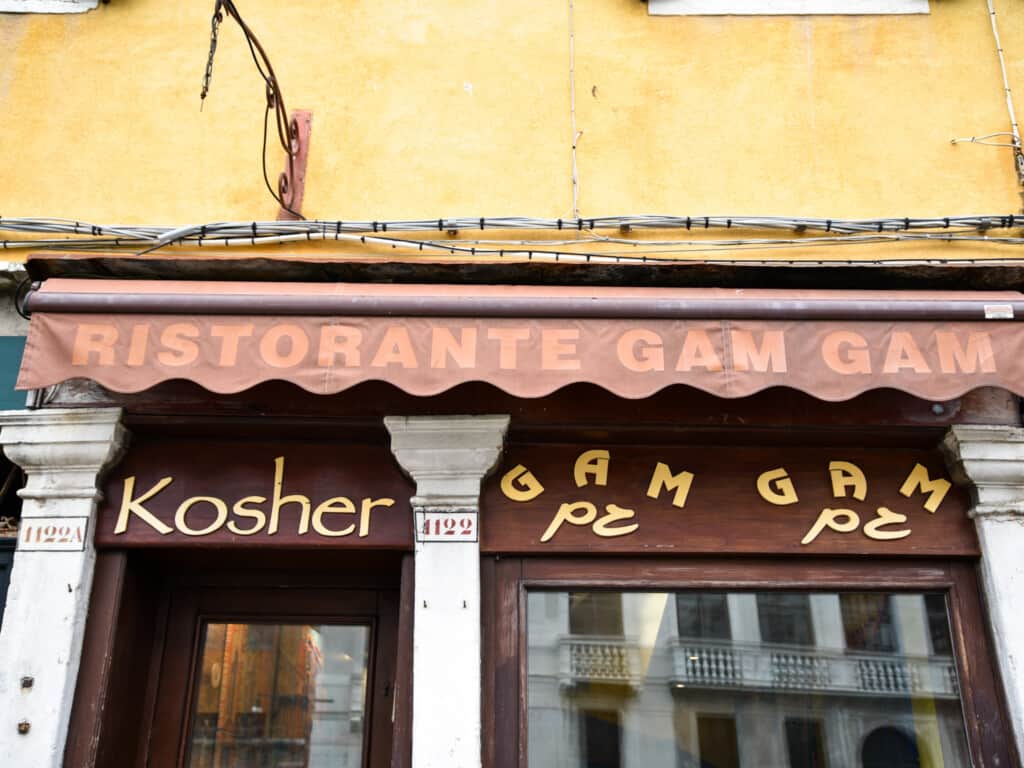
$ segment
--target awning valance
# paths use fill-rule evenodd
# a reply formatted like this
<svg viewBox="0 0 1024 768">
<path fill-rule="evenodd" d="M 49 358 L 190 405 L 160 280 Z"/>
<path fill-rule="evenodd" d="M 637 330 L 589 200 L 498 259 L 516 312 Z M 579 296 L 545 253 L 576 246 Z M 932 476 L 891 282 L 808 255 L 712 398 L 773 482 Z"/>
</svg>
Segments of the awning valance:
<svg viewBox="0 0 1024 768">
<path fill-rule="evenodd" d="M 136 392 L 170 379 L 187 379 L 218 393 L 239 392 L 267 380 L 286 380 L 314 393 L 332 394 L 367 380 L 385 380 L 414 395 L 431 395 L 465 382 L 485 381 L 515 396 L 539 397 L 572 383 L 591 382 L 627 399 L 644 397 L 673 384 L 689 385 L 722 397 L 740 397 L 774 386 L 793 387 L 825 400 L 845 400 L 869 389 L 894 388 L 931 400 L 948 400 L 977 387 L 994 386 L 1024 395 L 1024 295 L 1012 292 L 886 292 L 639 288 L 334 284 L 81 280 L 52 279 L 30 296 L 31 324 L 18 385 L 21 389 L 43 388 L 72 378 L 89 378 L 116 392 Z"/>
</svg>

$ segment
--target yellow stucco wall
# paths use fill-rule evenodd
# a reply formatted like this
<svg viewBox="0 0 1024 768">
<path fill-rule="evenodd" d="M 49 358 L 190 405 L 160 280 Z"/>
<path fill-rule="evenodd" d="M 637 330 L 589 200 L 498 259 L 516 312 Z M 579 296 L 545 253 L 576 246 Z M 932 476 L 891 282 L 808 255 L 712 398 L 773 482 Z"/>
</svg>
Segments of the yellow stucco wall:
<svg viewBox="0 0 1024 768">
<path fill-rule="evenodd" d="M 930 15 L 849 17 L 651 17 L 639 0 L 574 0 L 580 209 L 584 216 L 639 213 L 804 215 L 825 217 L 918 216 L 1019 212 L 1022 202 L 1009 149 L 952 144 L 949 139 L 1009 129 L 1009 122 L 985 0 L 932 0 Z M 569 78 L 569 3 L 549 0 L 319 3 L 236 0 L 271 55 L 290 108 L 313 109 L 313 136 L 304 209 L 306 216 L 351 219 L 496 215 L 571 216 Z M 115 0 L 93 12 L 68 16 L 0 14 L 0 215 L 78 218 L 103 223 L 185 224 L 221 220 L 273 219 L 278 209 L 261 184 L 259 165 L 264 93 L 240 34 L 231 22 L 223 24 L 210 97 L 199 112 L 199 88 L 206 57 L 212 1 Z M 1024 114 L 1024 5 L 1017 0 L 997 0 L 1001 34 L 1018 96 L 1018 112 Z M 271 175 L 282 167 L 281 152 L 270 149 Z M 1017 256 L 1003 247 L 980 250 L 986 255 Z"/>
</svg>

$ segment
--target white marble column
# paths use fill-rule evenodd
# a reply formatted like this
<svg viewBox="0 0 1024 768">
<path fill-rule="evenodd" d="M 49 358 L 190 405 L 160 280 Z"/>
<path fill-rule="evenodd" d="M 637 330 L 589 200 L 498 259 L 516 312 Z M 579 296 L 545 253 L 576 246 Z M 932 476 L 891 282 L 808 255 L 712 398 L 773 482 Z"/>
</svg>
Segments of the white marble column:
<svg viewBox="0 0 1024 768">
<path fill-rule="evenodd" d="M 952 475 L 957 482 L 970 488 L 972 499 L 971 516 L 975 522 L 982 554 L 980 569 L 983 589 L 991 622 L 997 659 L 1005 691 L 1018 754 L 1024 754 L 1024 612 L 1020 609 L 1024 592 L 1024 428 L 1006 426 L 956 425 L 947 433 L 943 446 Z"/>
<path fill-rule="evenodd" d="M 27 486 L 18 493 L 23 499 L 21 527 L 23 533 L 42 518 L 58 518 L 69 522 L 88 518 L 80 551 L 28 550 L 20 539 L 13 565 L 0 643 L 0 766 L 61 767 L 79 665 L 95 560 L 92 542 L 96 504 L 100 497 L 97 486 L 101 473 L 121 456 L 125 440 L 118 409 L 0 411 L 0 442 L 6 455 L 27 473 Z"/>
<path fill-rule="evenodd" d="M 418 530 L 415 557 L 415 602 L 413 648 L 413 697 L 412 750 L 414 768 L 478 768 L 481 764 L 481 662 L 479 540 L 477 535 L 453 542 L 421 541 L 422 514 L 478 516 L 481 480 L 495 467 L 501 453 L 509 416 L 477 416 L 385 417 L 385 424 L 391 435 L 393 452 L 402 468 L 416 481 L 416 493 L 412 500 Z"/>
</svg>

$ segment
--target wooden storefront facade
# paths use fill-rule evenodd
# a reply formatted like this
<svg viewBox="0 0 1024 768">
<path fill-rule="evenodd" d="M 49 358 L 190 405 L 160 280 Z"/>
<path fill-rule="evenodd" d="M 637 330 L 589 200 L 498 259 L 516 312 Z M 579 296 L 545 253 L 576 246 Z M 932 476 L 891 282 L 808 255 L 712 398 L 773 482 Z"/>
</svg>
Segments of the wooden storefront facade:
<svg viewBox="0 0 1024 768">
<path fill-rule="evenodd" d="M 385 356 L 380 372 L 321 392 L 284 370 L 286 361 L 321 354 L 295 340 L 314 337 L 302 313 L 282 314 L 274 341 L 252 347 L 278 375 L 227 372 L 225 338 L 237 355 L 253 329 L 225 331 L 217 313 L 186 329 L 180 317 L 155 317 L 150 307 L 121 310 L 130 323 L 85 315 L 61 351 L 75 376 L 56 387 L 42 410 L 116 407 L 131 441 L 101 479 L 102 498 L 85 531 L 98 553 L 64 760 L 67 765 L 258 766 L 262 749 L 281 765 L 430 766 L 439 743 L 465 749 L 487 767 L 737 765 L 767 764 L 868 766 L 879 750 L 902 748 L 920 765 L 1011 766 L 1017 758 L 979 567 L 984 555 L 971 515 L 977 500 L 951 470 L 950 429 L 963 424 L 1013 428 L 1019 423 L 1016 394 L 997 385 L 1018 361 L 998 344 L 988 350 L 973 327 L 936 326 L 963 338 L 904 336 L 897 320 L 878 330 L 887 345 L 858 357 L 863 333 L 795 322 L 783 364 L 764 346 L 774 329 L 752 324 L 751 370 L 712 368 L 735 396 L 677 381 L 631 397 L 613 391 L 642 370 L 574 367 L 574 336 L 534 334 L 543 370 L 510 372 L 508 328 L 500 332 L 482 380 L 463 380 L 472 355 L 452 328 L 475 328 L 461 340 L 485 338 L 489 326 L 447 319 L 440 354 L 412 344 L 418 365 L 407 365 L 399 321 L 386 314 L 331 324 L 331 353 L 356 361 L 354 326 L 376 340 L 362 359 Z M 809 354 L 797 338 L 835 345 L 837 365 L 890 367 L 903 392 L 875 379 L 833 401 L 799 390 L 790 369 Z M 613 327 L 620 361 L 657 368 L 653 336 Z M 478 422 L 494 445 L 489 459 L 450 436 Z M 961 381 L 916 369 L 928 355 L 961 368 Z M 697 340 L 690 351 L 707 366 L 722 350 Z M 462 616 L 446 633 L 429 620 L 434 609 Z M 582 334 L 616 347 L 591 320 L 576 320 Z M 413 462 L 396 420 L 420 433 Z M 109 387 L 140 368 L 144 386 Z M 723 325 L 720 340 L 735 355 L 738 336 Z M 24 373 L 31 387 L 38 372 L 29 357 Z M 957 392 L 929 398 L 930 386 Z M 435 733 L 416 731 L 430 717 Z"/>
<path fill-rule="evenodd" d="M 99 560 L 67 757 L 74 764 L 120 765 L 128 749 L 140 765 L 187 765 L 201 668 L 200 643 L 204 621 L 360 621 L 373 625 L 376 646 L 367 702 L 366 765 L 410 765 L 415 582 L 414 486 L 390 454 L 383 416 L 396 413 L 422 417 L 459 412 L 512 414 L 501 460 L 482 486 L 478 523 L 481 572 L 483 764 L 527 766 L 527 601 L 533 591 L 672 590 L 936 593 L 947 599 L 957 682 L 971 757 L 977 765 L 1011 764 L 1014 756 L 975 570 L 980 553 L 965 489 L 952 484 L 939 446 L 951 420 L 1006 419 L 1011 400 L 992 391 L 945 403 L 941 414 L 933 404 L 892 392 L 874 392 L 842 404 L 827 404 L 780 388 L 740 400 L 723 400 L 679 386 L 642 401 L 624 401 L 592 386 L 580 385 L 538 400 L 515 399 L 487 385 L 466 385 L 433 398 L 413 398 L 388 385 L 371 383 L 327 400 L 272 383 L 240 396 L 211 397 L 190 384 L 171 384 L 131 398 L 124 422 L 135 437 L 125 458 L 108 474 L 95 534 Z M 255 419 L 238 416 L 237 410 L 277 402 L 280 412 Z M 459 519 L 440 519 L 433 532 L 463 538 Z M 143 728 L 124 726 L 139 711 Z"/>
</svg>

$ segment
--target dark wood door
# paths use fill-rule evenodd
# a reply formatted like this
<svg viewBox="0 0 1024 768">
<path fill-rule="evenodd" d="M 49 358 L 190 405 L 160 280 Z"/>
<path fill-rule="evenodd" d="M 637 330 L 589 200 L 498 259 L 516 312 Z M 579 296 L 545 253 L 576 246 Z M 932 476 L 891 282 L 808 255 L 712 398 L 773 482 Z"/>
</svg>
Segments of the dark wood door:
<svg viewBox="0 0 1024 768">
<path fill-rule="evenodd" d="M 320 588 L 242 588 L 222 587 L 178 588 L 168 596 L 167 626 L 151 703 L 151 726 L 144 764 L 153 768 L 257 768 L 268 766 L 307 768 L 341 765 L 382 768 L 391 764 L 398 612 L 397 591 Z"/>
</svg>

